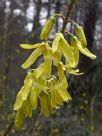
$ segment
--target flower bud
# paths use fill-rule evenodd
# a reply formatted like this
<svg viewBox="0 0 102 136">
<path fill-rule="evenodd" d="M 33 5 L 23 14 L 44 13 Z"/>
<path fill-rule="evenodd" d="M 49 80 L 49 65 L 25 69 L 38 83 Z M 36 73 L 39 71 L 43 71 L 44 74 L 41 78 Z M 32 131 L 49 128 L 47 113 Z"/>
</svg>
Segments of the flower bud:
<svg viewBox="0 0 102 136">
<path fill-rule="evenodd" d="M 47 40 L 51 31 L 54 24 L 55 24 L 56 20 L 54 16 L 50 16 L 46 23 L 45 24 L 42 30 L 40 35 L 40 39 L 45 40 Z"/>
</svg>

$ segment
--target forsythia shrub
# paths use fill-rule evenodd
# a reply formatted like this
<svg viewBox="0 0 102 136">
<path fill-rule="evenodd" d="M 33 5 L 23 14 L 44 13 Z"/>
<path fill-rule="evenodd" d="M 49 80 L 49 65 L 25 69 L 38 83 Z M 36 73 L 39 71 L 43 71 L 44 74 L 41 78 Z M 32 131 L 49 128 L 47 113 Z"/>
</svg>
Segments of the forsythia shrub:
<svg viewBox="0 0 102 136">
<path fill-rule="evenodd" d="M 14 110 L 16 111 L 16 115 L 15 119 L 14 124 L 17 129 L 19 129 L 23 126 L 24 118 L 27 117 L 32 117 L 32 114 L 33 110 L 36 110 L 38 102 L 39 101 L 40 101 L 41 111 L 42 114 L 47 117 L 51 114 L 52 110 L 56 109 L 63 105 L 65 103 L 64 102 L 68 103 L 72 99 L 68 91 L 67 92 L 68 87 L 68 83 L 66 77 L 67 73 L 68 74 L 80 75 L 84 73 L 80 73 L 78 68 L 77 70 L 77 68 L 79 61 L 79 52 L 83 53 L 83 54 L 92 59 L 96 59 L 96 56 L 90 52 L 87 48 L 87 43 L 86 38 L 84 34 L 83 28 L 75 22 L 71 22 L 74 24 L 75 35 L 69 32 L 64 32 L 68 35 L 70 42 L 69 44 L 60 30 L 56 33 L 55 33 L 53 42 L 49 41 L 49 39 L 48 38 L 53 27 L 56 22 L 56 15 L 49 17 L 48 21 L 45 24 L 42 30 L 40 35 L 40 39 L 44 41 L 43 42 L 32 45 L 28 44 L 21 44 L 20 47 L 26 49 L 31 49 L 32 51 L 31 55 L 28 58 L 21 66 L 24 69 L 26 69 L 32 65 L 36 60 L 39 56 L 43 55 L 44 61 L 43 63 L 39 65 L 36 69 L 32 69 L 28 72 L 24 81 L 24 85 L 23 86 L 18 93 L 14 106 Z M 52 74 L 52 67 L 55 67 L 57 71 L 57 75 Z M 65 63 L 61 61 L 63 56 L 65 60 Z"/>
</svg>

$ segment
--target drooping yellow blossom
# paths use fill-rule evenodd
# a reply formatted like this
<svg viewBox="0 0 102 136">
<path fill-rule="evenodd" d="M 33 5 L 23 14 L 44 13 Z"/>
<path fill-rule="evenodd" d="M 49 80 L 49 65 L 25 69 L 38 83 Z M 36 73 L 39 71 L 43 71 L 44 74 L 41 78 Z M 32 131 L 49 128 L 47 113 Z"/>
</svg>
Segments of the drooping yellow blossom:
<svg viewBox="0 0 102 136">
<path fill-rule="evenodd" d="M 74 57 L 75 62 L 75 66 L 76 68 L 79 62 L 79 50 L 76 44 L 77 44 L 76 39 L 76 37 L 74 35 L 70 34 L 70 37 L 71 47 Z"/>
<path fill-rule="evenodd" d="M 65 57 L 66 61 L 67 60 L 71 67 L 75 67 L 75 62 L 73 53 L 70 46 L 66 40 L 65 39 L 62 33 L 58 32 L 60 33 L 56 33 L 55 36 L 54 42 L 55 41 L 54 43 L 53 41 L 52 49 L 54 53 L 57 49 L 57 48 L 61 48 L 60 49 Z"/>
<path fill-rule="evenodd" d="M 77 37 L 72 34 L 68 32 L 69 34 L 70 45 L 67 41 L 64 37 L 65 36 L 61 32 L 57 32 L 54 36 L 54 40 L 52 41 L 48 41 L 35 44 L 31 45 L 32 44 L 21 44 L 20 47 L 26 49 L 26 50 L 30 49 L 34 50 L 33 51 L 26 61 L 21 65 L 23 69 L 27 69 L 29 67 L 33 64 L 34 64 L 38 57 L 42 55 L 43 59 L 43 62 L 36 68 L 29 70 L 24 81 L 24 85 L 21 88 L 16 98 L 14 106 L 14 110 L 16 111 L 16 115 L 14 123 L 14 125 L 18 130 L 22 127 L 24 122 L 24 118 L 28 117 L 32 117 L 32 114 L 33 110 L 36 110 L 38 103 L 39 100 L 40 102 L 41 110 L 41 114 L 47 117 L 51 115 L 52 110 L 56 109 L 63 105 L 65 102 L 67 103 L 72 100 L 72 99 L 68 91 L 68 87 L 67 74 L 69 74 L 80 75 L 84 73 L 80 73 L 78 68 L 77 70 L 77 68 L 79 61 L 79 51 L 93 60 L 97 57 L 89 51 L 86 47 L 87 43 L 84 33 L 83 28 L 81 27 L 77 24 L 75 24 L 75 33 Z M 40 39 L 45 40 L 47 40 L 54 24 L 55 24 L 56 20 L 54 16 L 51 16 L 45 24 L 42 30 L 40 35 Z M 54 68 L 57 72 L 56 76 L 52 73 L 56 72 L 52 70 L 54 65 Z M 64 59 L 64 61 L 61 60 Z"/>
<path fill-rule="evenodd" d="M 48 68 L 52 69 L 51 68 L 52 63 L 51 56 L 52 51 L 49 45 L 47 44 L 49 43 L 41 43 L 42 44 L 38 43 L 40 44 L 35 44 L 35 45 L 36 46 L 33 48 L 34 47 L 30 48 L 32 47 L 30 46 L 34 46 L 34 45 L 30 45 L 27 45 L 27 47 L 25 43 L 24 46 L 21 46 L 27 49 L 30 49 L 28 48 L 32 49 L 34 49 L 34 48 L 36 48 L 29 57 L 22 65 L 22 68 L 26 69 L 27 68 L 34 63 L 39 56 L 42 55 L 44 56 L 44 60 L 45 60 L 43 65 L 40 66 L 43 67 L 44 65 L 43 71 L 44 69 L 47 73 L 46 68 L 50 67 Z"/>
<path fill-rule="evenodd" d="M 16 99 L 14 106 L 14 110 L 17 110 L 21 108 L 23 103 L 22 96 L 22 87 L 21 89 L 18 93 Z"/>
<path fill-rule="evenodd" d="M 75 39 L 77 44 L 76 45 L 80 51 L 82 53 L 88 57 L 92 59 L 96 59 L 96 56 L 90 52 L 87 48 L 82 46 L 81 42 L 76 38 Z"/>
<path fill-rule="evenodd" d="M 62 81 L 61 83 L 57 78 L 53 78 L 52 80 L 52 84 L 49 84 L 49 91 L 51 95 L 51 100 L 52 106 L 53 108 L 57 108 L 59 106 L 63 105 L 64 102 L 69 102 L 71 99 L 71 97 L 68 92 L 65 86 L 65 82 L 64 85 Z"/>
</svg>

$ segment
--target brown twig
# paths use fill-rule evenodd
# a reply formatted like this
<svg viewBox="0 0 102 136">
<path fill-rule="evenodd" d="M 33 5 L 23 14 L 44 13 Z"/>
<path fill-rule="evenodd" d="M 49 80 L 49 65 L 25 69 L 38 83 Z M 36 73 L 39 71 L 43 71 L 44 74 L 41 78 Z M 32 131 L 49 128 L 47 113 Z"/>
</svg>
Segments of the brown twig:
<svg viewBox="0 0 102 136">
<path fill-rule="evenodd" d="M 11 122 L 6 130 L 3 135 L 3 136 L 7 136 L 10 131 L 12 128 L 14 124 L 14 121 L 15 117 Z"/>
<path fill-rule="evenodd" d="M 66 26 L 68 22 L 68 20 L 70 16 L 72 9 L 74 5 L 77 0 L 69 0 L 68 7 L 68 9 L 64 20 L 63 25 L 61 32 L 64 33 Z"/>
</svg>

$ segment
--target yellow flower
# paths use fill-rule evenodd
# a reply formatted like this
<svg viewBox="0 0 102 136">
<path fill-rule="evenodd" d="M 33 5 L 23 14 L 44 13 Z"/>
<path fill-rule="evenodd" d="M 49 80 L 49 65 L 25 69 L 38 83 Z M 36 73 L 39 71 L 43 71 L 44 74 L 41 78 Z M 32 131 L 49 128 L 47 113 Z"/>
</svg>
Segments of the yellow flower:
<svg viewBox="0 0 102 136">
<path fill-rule="evenodd" d="M 55 36 L 55 38 L 53 43 L 52 46 L 52 50 L 54 54 L 58 49 L 59 47 L 61 51 L 65 57 L 65 58 L 70 65 L 71 67 L 75 67 L 75 62 L 73 53 L 71 48 L 67 41 L 65 39 L 62 33 L 58 32 L 60 33 L 56 33 Z"/>
<path fill-rule="evenodd" d="M 22 64 L 22 68 L 26 69 L 27 68 L 35 62 L 37 58 L 41 55 L 43 55 L 44 59 L 44 62 L 41 64 L 40 65 L 36 70 L 35 69 L 37 78 L 42 74 L 44 74 L 46 76 L 50 76 L 52 69 L 52 50 L 48 43 L 38 43 L 40 44 L 36 44 L 32 46 L 33 45 L 28 45 L 24 44 L 23 46 L 23 43 L 21 47 L 28 49 L 32 49 L 36 48 L 26 61 Z"/>
<path fill-rule="evenodd" d="M 53 108 L 57 108 L 59 106 L 63 105 L 64 102 L 69 102 L 71 100 L 71 96 L 69 94 L 67 90 L 67 86 L 66 82 L 67 82 L 65 78 L 65 81 L 63 80 L 64 82 L 59 81 L 58 79 L 53 77 L 51 81 L 52 81 L 52 84 L 49 84 L 49 92 L 51 96 L 51 100 L 52 106 Z M 61 70 L 61 73 L 59 70 L 59 78 L 62 79 L 63 79 L 63 75 L 64 77 L 63 73 L 64 74 Z"/>
<path fill-rule="evenodd" d="M 41 108 L 41 112 L 44 116 L 48 117 L 51 113 L 51 100 L 49 95 L 42 93 L 41 93 L 39 97 L 40 99 Z"/>
</svg>

